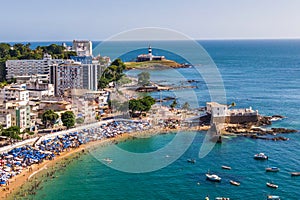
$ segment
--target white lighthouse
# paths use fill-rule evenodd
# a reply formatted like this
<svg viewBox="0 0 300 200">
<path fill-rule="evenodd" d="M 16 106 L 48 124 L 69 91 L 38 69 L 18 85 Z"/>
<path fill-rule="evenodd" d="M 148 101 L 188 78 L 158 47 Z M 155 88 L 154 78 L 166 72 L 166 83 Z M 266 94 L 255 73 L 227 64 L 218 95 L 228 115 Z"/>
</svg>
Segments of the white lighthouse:
<svg viewBox="0 0 300 200">
<path fill-rule="evenodd" d="M 142 62 L 156 60 L 165 60 L 165 57 L 163 56 L 153 56 L 152 51 L 151 45 L 149 45 L 148 50 L 148 54 L 144 54 L 138 55 L 137 60 L 136 58 L 136 62 Z"/>
<path fill-rule="evenodd" d="M 151 61 L 152 59 L 152 49 L 150 44 L 148 48 L 148 54 Z"/>
</svg>

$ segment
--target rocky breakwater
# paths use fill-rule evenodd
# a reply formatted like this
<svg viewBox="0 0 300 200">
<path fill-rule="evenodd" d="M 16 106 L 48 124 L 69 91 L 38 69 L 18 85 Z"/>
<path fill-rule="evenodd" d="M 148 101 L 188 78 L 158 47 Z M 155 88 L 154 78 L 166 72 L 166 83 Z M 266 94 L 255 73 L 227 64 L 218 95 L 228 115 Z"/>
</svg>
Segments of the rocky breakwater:
<svg viewBox="0 0 300 200">
<path fill-rule="evenodd" d="M 272 125 L 272 121 L 283 119 L 284 117 L 279 115 L 275 115 L 273 116 L 259 116 L 258 121 L 254 122 L 250 122 L 241 124 L 229 124 L 225 126 L 224 131 L 227 133 L 244 136 L 247 137 L 255 139 L 260 139 L 276 141 L 286 141 L 290 139 L 282 136 L 275 136 L 278 134 L 283 134 L 294 133 L 298 132 L 298 130 L 285 128 L 269 128 L 265 127 L 268 126 Z"/>
</svg>

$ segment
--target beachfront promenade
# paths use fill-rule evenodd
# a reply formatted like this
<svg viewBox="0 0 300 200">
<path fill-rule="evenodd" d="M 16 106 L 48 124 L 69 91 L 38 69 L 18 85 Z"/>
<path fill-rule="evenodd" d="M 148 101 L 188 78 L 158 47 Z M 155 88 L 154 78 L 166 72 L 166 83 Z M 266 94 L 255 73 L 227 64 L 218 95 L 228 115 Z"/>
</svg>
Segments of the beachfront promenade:
<svg viewBox="0 0 300 200">
<path fill-rule="evenodd" d="M 19 174 L 24 170 L 28 169 L 32 165 L 41 163 L 45 160 L 52 160 L 63 152 L 77 148 L 81 145 L 94 141 L 99 141 L 108 138 L 113 138 L 124 133 L 140 132 L 151 129 L 151 124 L 146 121 L 122 119 L 111 119 L 78 127 L 67 130 L 49 134 L 34 138 L 1 148 L 0 157 L 0 185 L 5 186 L 11 178 Z"/>
<path fill-rule="evenodd" d="M 57 137 L 58 136 L 74 132 L 81 130 L 86 129 L 97 127 L 99 127 L 104 124 L 114 121 L 113 119 L 108 119 L 110 120 L 106 120 L 94 123 L 89 124 L 66 130 L 53 133 L 45 134 L 41 137 L 40 138 L 38 137 L 33 138 L 18 142 L 14 144 L 6 146 L 0 148 L 0 153 L 2 153 L 10 151 L 12 149 L 23 146 L 33 144 L 38 139 L 40 140 L 39 141 Z M 122 120 L 126 120 L 124 119 L 119 119 Z"/>
<path fill-rule="evenodd" d="M 124 119 L 116 118 L 118 119 L 113 119 L 105 120 L 98 122 L 84 125 L 66 130 L 53 133 L 43 134 L 42 136 L 29 139 L 15 143 L 14 144 L 5 146 L 0 148 L 0 154 L 6 152 L 10 151 L 10 150 L 15 148 L 20 147 L 27 145 L 31 145 L 35 142 L 37 141 L 37 145 L 40 141 L 45 140 L 55 138 L 55 137 L 71 133 L 86 129 L 96 128 L 101 126 L 104 124 L 112 123 L 113 121 L 136 122 L 141 122 L 138 120 L 134 120 Z"/>
</svg>

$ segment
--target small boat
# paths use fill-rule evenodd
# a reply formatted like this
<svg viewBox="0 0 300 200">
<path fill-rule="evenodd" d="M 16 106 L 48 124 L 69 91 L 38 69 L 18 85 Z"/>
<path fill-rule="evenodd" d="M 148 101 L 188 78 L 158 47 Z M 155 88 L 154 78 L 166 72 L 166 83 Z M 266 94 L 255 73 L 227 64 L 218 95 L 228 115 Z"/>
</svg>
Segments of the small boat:
<svg viewBox="0 0 300 200">
<path fill-rule="evenodd" d="M 228 166 L 223 165 L 222 167 L 221 165 L 222 169 L 231 170 L 231 168 L 232 167 Z"/>
<path fill-rule="evenodd" d="M 300 176 L 300 172 L 291 172 L 291 176 Z"/>
<path fill-rule="evenodd" d="M 254 159 L 259 160 L 267 160 L 268 158 L 268 156 L 263 153 L 258 153 L 260 154 L 255 154 L 254 157 Z"/>
<path fill-rule="evenodd" d="M 278 187 L 279 186 L 272 183 L 267 182 L 266 185 L 269 187 L 277 189 Z"/>
<path fill-rule="evenodd" d="M 240 186 L 240 183 L 232 180 L 230 180 L 230 182 L 231 184 L 236 186 Z"/>
<path fill-rule="evenodd" d="M 266 172 L 278 172 L 280 169 L 277 167 L 268 167 L 270 168 L 266 168 Z"/>
<path fill-rule="evenodd" d="M 220 182 L 221 181 L 221 177 L 217 176 L 219 175 L 211 174 L 206 174 L 207 179 L 214 182 Z"/>
<path fill-rule="evenodd" d="M 108 163 L 106 164 L 110 164 L 113 160 L 109 158 L 106 158 L 102 160 L 106 162 Z"/>
<path fill-rule="evenodd" d="M 196 160 L 194 159 L 187 159 L 187 162 L 192 163 L 196 163 Z"/>
<path fill-rule="evenodd" d="M 215 200 L 230 200 L 230 198 L 224 197 L 216 197 Z"/>
<path fill-rule="evenodd" d="M 205 198 L 205 200 L 209 200 L 209 196 L 207 195 Z"/>
<path fill-rule="evenodd" d="M 267 196 L 267 200 L 280 200 L 280 197 L 279 196 L 269 195 Z"/>
</svg>

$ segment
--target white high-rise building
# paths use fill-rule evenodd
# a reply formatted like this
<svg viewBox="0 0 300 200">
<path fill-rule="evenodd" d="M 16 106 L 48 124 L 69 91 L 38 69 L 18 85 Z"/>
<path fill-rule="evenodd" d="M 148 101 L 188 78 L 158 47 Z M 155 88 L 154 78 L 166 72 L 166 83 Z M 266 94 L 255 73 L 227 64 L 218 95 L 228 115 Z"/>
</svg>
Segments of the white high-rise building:
<svg viewBox="0 0 300 200">
<path fill-rule="evenodd" d="M 63 95 L 65 90 L 70 89 L 80 89 L 97 90 L 97 65 L 89 64 L 83 64 L 76 62 L 72 61 L 68 61 L 63 64 L 51 66 L 51 80 L 55 87 L 55 95 L 58 96 Z"/>
<path fill-rule="evenodd" d="M 73 40 L 73 49 L 77 54 L 77 56 L 93 56 L 92 53 L 92 42 L 88 40 Z"/>
<path fill-rule="evenodd" d="M 43 59 L 41 60 L 7 60 L 6 63 L 6 67 L 7 73 L 6 78 L 9 79 L 13 78 L 16 76 L 32 75 L 41 74 L 49 74 L 50 70 L 50 66 L 52 66 L 55 64 L 60 64 L 64 62 L 64 60 L 62 59 L 52 59 L 51 55 L 47 54 L 45 54 Z"/>
</svg>

